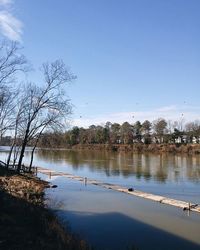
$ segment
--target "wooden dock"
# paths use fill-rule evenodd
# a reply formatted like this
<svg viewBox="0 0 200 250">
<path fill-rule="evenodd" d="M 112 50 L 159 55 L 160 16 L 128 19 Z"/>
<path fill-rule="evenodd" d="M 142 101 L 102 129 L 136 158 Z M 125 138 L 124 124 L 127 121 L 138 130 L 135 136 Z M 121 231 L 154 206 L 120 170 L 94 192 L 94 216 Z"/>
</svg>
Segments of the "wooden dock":
<svg viewBox="0 0 200 250">
<path fill-rule="evenodd" d="M 148 193 L 130 188 L 130 189 L 118 185 L 107 183 L 105 183 L 100 181 L 89 179 L 85 177 L 76 176 L 68 173 L 60 172 L 40 167 L 35 167 L 35 172 L 37 173 L 41 173 L 49 176 L 50 178 L 54 176 L 60 176 L 68 178 L 74 180 L 80 181 L 84 183 L 86 184 L 84 185 L 90 184 L 99 186 L 108 189 L 114 190 L 120 192 L 127 193 L 127 194 L 147 199 L 158 202 L 162 204 L 165 204 L 173 206 L 180 208 L 184 210 L 200 213 L 200 205 L 189 202 L 173 199 L 166 197 L 149 193 Z"/>
</svg>

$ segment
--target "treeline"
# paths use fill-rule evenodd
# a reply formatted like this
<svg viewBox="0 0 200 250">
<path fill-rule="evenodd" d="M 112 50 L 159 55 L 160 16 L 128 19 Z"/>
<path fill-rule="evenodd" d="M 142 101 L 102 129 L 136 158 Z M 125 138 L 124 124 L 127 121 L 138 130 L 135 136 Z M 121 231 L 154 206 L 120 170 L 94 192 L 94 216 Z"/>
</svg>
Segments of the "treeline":
<svg viewBox="0 0 200 250">
<path fill-rule="evenodd" d="M 159 144 L 164 143 L 183 143 L 187 144 L 192 143 L 200 143 L 200 122 L 198 121 L 189 122 L 183 125 L 183 121 L 167 121 L 163 118 L 159 118 L 151 122 L 147 120 L 142 123 L 139 121 L 137 121 L 133 124 L 126 122 L 122 124 L 108 122 L 103 126 L 97 125 L 99 126 L 92 125 L 88 128 L 80 128 L 76 126 L 69 130 L 64 133 L 47 133 L 42 136 L 39 143 L 39 146 L 46 147 L 64 147 L 71 146 L 79 144 L 130 144 L 139 143 L 148 144 L 155 143 Z"/>
</svg>

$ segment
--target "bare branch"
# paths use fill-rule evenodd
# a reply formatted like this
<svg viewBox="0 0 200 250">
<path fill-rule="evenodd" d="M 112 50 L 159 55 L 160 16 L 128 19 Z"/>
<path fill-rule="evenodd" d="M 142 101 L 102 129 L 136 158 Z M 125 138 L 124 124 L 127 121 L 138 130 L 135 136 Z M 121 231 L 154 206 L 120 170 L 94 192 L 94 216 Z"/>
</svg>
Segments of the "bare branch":
<svg viewBox="0 0 200 250">
<path fill-rule="evenodd" d="M 46 129 L 61 129 L 64 125 L 64 121 L 69 114 L 71 114 L 72 108 L 70 101 L 65 94 L 64 88 L 66 83 L 70 82 L 75 78 L 66 68 L 63 62 L 59 60 L 52 63 L 47 63 L 43 65 L 43 70 L 45 82 L 41 88 L 36 85 L 30 82 L 27 86 L 25 86 L 22 92 L 21 102 L 23 103 L 23 110 L 21 114 L 21 121 L 19 126 L 19 130 L 23 141 L 18 164 L 20 169 L 24 153 L 27 143 L 35 139 L 37 141 L 39 140 L 38 136 L 40 137 Z"/>
</svg>

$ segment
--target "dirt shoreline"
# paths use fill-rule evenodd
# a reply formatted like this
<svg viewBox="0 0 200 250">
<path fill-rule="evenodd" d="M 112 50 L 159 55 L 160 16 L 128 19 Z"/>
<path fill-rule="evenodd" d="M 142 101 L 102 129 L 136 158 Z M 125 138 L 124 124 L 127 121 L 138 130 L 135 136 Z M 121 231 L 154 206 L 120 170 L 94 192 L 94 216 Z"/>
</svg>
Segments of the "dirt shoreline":
<svg viewBox="0 0 200 250">
<path fill-rule="evenodd" d="M 20 250 L 24 249 L 35 250 L 56 250 L 54 249 L 62 250 L 66 249 L 73 250 L 85 250 L 89 249 L 85 241 L 81 240 L 76 236 L 72 234 L 69 230 L 61 225 L 55 215 L 48 209 L 44 206 L 44 190 L 49 185 L 48 183 L 30 175 L 18 175 L 4 169 L 0 168 L 0 223 L 0 249 L 4 250 Z"/>
</svg>

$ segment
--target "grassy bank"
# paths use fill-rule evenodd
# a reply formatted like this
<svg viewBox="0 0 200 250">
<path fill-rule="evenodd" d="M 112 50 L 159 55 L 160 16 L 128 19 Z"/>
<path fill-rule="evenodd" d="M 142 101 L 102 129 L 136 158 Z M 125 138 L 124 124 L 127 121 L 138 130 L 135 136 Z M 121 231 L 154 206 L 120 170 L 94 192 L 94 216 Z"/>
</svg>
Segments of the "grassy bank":
<svg viewBox="0 0 200 250">
<path fill-rule="evenodd" d="M 89 249 L 86 243 L 75 236 L 68 230 L 63 228 L 52 212 L 45 208 L 44 203 L 44 190 L 48 183 L 31 176 L 16 175 L 3 169 L 0 169 L 0 244 L 0 250 L 20 250 L 24 249 L 35 250 L 60 250 L 64 249 L 75 250 L 84 250 Z"/>
</svg>

